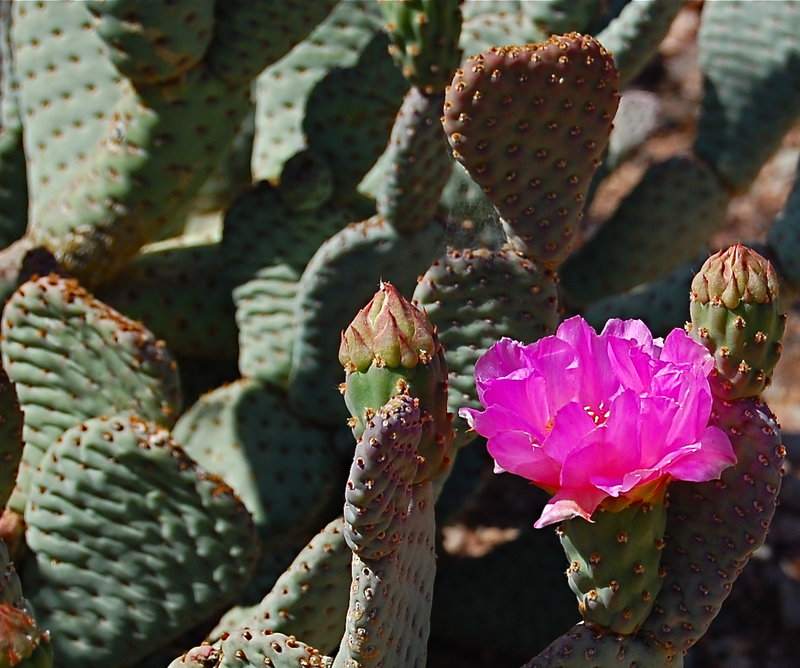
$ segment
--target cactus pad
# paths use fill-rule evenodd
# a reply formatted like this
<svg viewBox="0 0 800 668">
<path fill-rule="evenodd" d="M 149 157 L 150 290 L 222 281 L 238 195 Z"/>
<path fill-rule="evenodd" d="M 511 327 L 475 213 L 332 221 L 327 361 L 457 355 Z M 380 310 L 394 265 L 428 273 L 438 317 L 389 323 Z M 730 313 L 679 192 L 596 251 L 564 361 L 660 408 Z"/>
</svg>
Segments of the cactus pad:
<svg viewBox="0 0 800 668">
<path fill-rule="evenodd" d="M 703 98 L 694 152 L 708 161 L 730 189 L 737 191 L 744 189 L 753 181 L 764 163 L 778 147 L 785 134 L 795 125 L 800 114 L 800 93 L 794 83 L 800 75 L 800 5 L 793 2 L 754 3 L 740 0 L 731 0 L 724 2 L 711 2 L 703 7 L 701 28 L 698 35 L 699 61 L 707 93 Z"/>
<path fill-rule="evenodd" d="M 616 71 L 611 57 L 596 40 L 573 32 L 535 45 L 492 48 L 467 60 L 447 87 L 443 123 L 456 158 L 465 166 L 474 180 L 481 185 L 507 225 L 519 249 L 548 266 L 560 264 L 572 248 L 582 214 L 584 198 L 610 134 L 619 99 Z"/>
<path fill-rule="evenodd" d="M 583 624 L 578 624 L 548 646 L 535 658 L 523 667 L 528 668 L 645 668 L 681 668 L 683 661 L 681 656 L 669 656 L 659 647 L 636 636 L 628 636 L 605 632 L 601 629 L 595 629 Z"/>
<path fill-rule="evenodd" d="M 51 629 L 59 664 L 88 666 L 130 665 L 156 647 L 210 616 L 244 586 L 258 551 L 252 519 L 231 489 L 218 478 L 203 471 L 176 446 L 166 430 L 131 416 L 94 419 L 70 429 L 49 449 L 34 474 L 25 516 L 28 526 L 27 541 L 36 559 L 26 565 L 25 578 L 33 588 L 29 596 L 45 627 Z"/>
<path fill-rule="evenodd" d="M 729 196 L 711 169 L 704 163 L 692 157 L 678 156 L 653 165 L 592 239 L 565 262 L 561 272 L 562 283 L 566 292 L 581 305 L 628 290 L 654 279 L 690 260 L 701 251 L 725 214 Z"/>
<path fill-rule="evenodd" d="M 646 617 L 661 586 L 659 563 L 666 517 L 665 505 L 660 501 L 654 504 L 644 504 L 627 508 L 618 512 L 595 512 L 592 524 L 579 517 L 559 524 L 558 532 L 570 565 L 567 572 L 570 587 L 578 598 L 579 609 L 586 622 L 603 628 L 611 632 L 630 635 L 636 631 Z"/>
<path fill-rule="evenodd" d="M 259 77 L 256 84 L 256 133 L 253 151 L 253 172 L 256 179 L 272 179 L 278 177 L 285 162 L 294 154 L 308 146 L 302 127 L 309 96 L 316 85 L 333 67 L 348 68 L 356 63 L 362 50 L 380 28 L 382 17 L 377 3 L 370 0 L 349 0 L 337 4 L 328 16 L 312 31 L 310 35 L 283 58 L 266 69 Z M 391 62 L 387 53 L 386 60 Z"/>
<path fill-rule="evenodd" d="M 480 409 L 475 390 L 474 366 L 478 358 L 495 342 L 506 336 L 530 343 L 553 332 L 558 322 L 556 285 L 554 276 L 517 252 L 506 248 L 498 251 L 480 250 L 450 250 L 433 264 L 420 280 L 414 293 L 414 302 L 426 312 L 437 329 L 444 348 L 449 374 L 449 410 L 453 412 L 464 406 Z M 456 422 L 460 442 L 466 442 L 465 423 L 459 417 Z"/>
<path fill-rule="evenodd" d="M 85 4 L 93 14 L 97 33 L 109 47 L 109 56 L 115 67 L 124 75 L 138 84 L 154 84 L 182 75 L 201 60 L 212 36 L 214 20 L 214 7 L 212 3 L 199 3 L 194 0 L 182 0 L 165 5 L 142 4 L 136 0 L 121 0 L 101 1 L 91 0 Z"/>
<path fill-rule="evenodd" d="M 393 223 L 398 230 L 402 232 L 414 229 L 426 223 L 435 213 L 440 196 L 450 176 L 452 164 L 440 120 L 443 98 L 440 94 L 425 96 L 416 88 L 411 88 L 406 95 L 394 123 L 387 151 L 384 155 L 387 166 L 377 197 L 377 212 Z"/>
<path fill-rule="evenodd" d="M 332 652 L 338 647 L 343 631 L 343 621 L 335 612 L 346 609 L 349 594 L 352 553 L 344 539 L 342 516 L 325 526 L 297 556 L 261 602 L 243 613 L 235 609 L 223 617 L 210 637 L 219 638 L 223 632 L 238 628 L 267 629 L 296 636 L 324 652 Z"/>
<path fill-rule="evenodd" d="M 673 654 L 682 654 L 701 637 L 718 613 L 734 582 L 755 550 L 763 544 L 776 504 L 781 481 L 784 452 L 778 426 L 768 407 L 757 398 L 729 402 L 715 399 L 711 422 L 727 432 L 738 460 L 735 465 L 723 472 L 719 480 L 702 483 L 675 482 L 670 485 L 667 526 L 661 564 L 666 576 L 652 611 L 641 630 Z"/>
<path fill-rule="evenodd" d="M 51 275 L 24 283 L 8 302 L 3 314 L 3 364 L 17 391 L 24 415 L 23 437 L 25 444 L 16 488 L 9 504 L 21 512 L 29 476 L 44 451 L 68 428 L 87 419 L 130 411 L 145 419 L 170 427 L 176 418 L 181 402 L 177 366 L 164 345 L 138 323 L 128 319 L 96 299 L 72 280 Z"/>
<path fill-rule="evenodd" d="M 346 492 L 345 515 L 345 538 L 353 550 L 352 581 L 346 627 L 335 665 L 364 667 L 393 666 L 424 667 L 435 571 L 433 486 L 431 482 L 412 485 L 417 466 L 416 447 L 421 432 L 420 411 L 413 397 L 398 395 L 387 403 L 367 426 L 358 444 Z"/>
<path fill-rule="evenodd" d="M 328 433 L 304 423 L 290 412 L 283 397 L 266 389 L 253 379 L 242 379 L 206 394 L 180 418 L 173 430 L 173 436 L 200 466 L 225 480 L 235 491 L 252 515 L 262 537 L 271 543 L 315 531 L 336 504 L 337 492 L 345 475 L 335 476 L 339 463 Z"/>
</svg>

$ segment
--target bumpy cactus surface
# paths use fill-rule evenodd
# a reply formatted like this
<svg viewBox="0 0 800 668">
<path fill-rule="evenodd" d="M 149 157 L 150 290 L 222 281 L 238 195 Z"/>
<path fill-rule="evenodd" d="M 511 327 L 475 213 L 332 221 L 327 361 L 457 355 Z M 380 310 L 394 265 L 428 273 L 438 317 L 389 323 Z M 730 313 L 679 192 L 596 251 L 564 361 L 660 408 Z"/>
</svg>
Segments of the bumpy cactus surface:
<svg viewBox="0 0 800 668">
<path fill-rule="evenodd" d="M 565 0 L 180 0 L 156 4 L 131 0 L 0 1 L 0 359 L 0 668 L 324 666 L 338 668 L 402 668 L 447 665 L 680 666 L 710 628 L 753 553 L 765 543 L 780 493 L 785 449 L 766 392 L 780 355 L 790 299 L 800 286 L 798 184 L 769 231 L 721 243 L 716 234 L 800 116 L 795 70 L 800 56 L 798 3 Z M 451 543 L 473 517 L 509 531 L 485 556 L 452 555 Z M 671 107 L 661 97 L 677 78 L 675 40 L 697 48 L 696 76 L 704 87 Z M 509 477 L 492 478 L 494 469 L 522 475 L 543 488 L 549 502 L 522 487 L 511 502 L 494 499 Z M 679 124 L 674 107 L 686 110 L 680 150 L 663 149 Z"/>
</svg>

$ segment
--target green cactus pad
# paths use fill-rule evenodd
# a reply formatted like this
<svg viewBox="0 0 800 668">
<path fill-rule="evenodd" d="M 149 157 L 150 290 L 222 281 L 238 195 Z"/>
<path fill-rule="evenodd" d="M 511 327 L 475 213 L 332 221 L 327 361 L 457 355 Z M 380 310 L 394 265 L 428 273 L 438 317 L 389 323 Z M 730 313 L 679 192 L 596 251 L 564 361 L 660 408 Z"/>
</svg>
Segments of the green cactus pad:
<svg viewBox="0 0 800 668">
<path fill-rule="evenodd" d="M 180 237 L 151 245 L 98 292 L 116 307 L 146 323 L 177 353 L 192 357 L 235 359 L 239 353 L 237 337 L 241 336 L 245 344 L 241 351 L 244 358 L 243 374 L 268 377 L 273 381 L 285 378 L 285 369 L 279 364 L 262 366 L 258 361 L 271 346 L 288 351 L 292 336 L 290 330 L 274 324 L 271 311 L 275 311 L 276 321 L 283 322 L 284 314 L 291 308 L 290 285 L 282 280 L 298 276 L 321 242 L 351 220 L 349 212 L 338 207 L 325 207 L 319 210 L 294 211 L 282 200 L 282 191 L 266 182 L 258 182 L 241 193 L 226 211 L 221 241 Z M 251 289 L 258 292 L 266 288 L 276 299 L 251 306 L 263 312 L 264 319 L 250 321 L 246 332 L 237 332 L 235 305 L 246 309 Z M 256 275 L 279 277 L 276 285 L 265 285 Z M 252 280 L 254 285 L 243 288 L 238 298 L 230 296 L 237 287 Z M 260 335 L 268 331 L 275 332 L 275 338 L 265 339 Z"/>
<path fill-rule="evenodd" d="M 239 361 L 242 374 L 279 386 L 287 386 L 295 334 L 293 326 L 296 294 L 301 273 L 321 243 L 350 222 L 349 212 L 337 206 L 324 206 L 320 209 L 296 205 L 297 196 L 287 195 L 286 188 L 296 185 L 290 161 L 287 165 L 288 174 L 279 189 L 261 181 L 240 195 L 226 213 L 220 255 L 226 259 L 223 276 L 232 287 L 239 333 Z"/>
<path fill-rule="evenodd" d="M 297 210 L 296 206 L 286 203 L 284 199 L 285 191 L 265 181 L 260 181 L 241 194 L 225 213 L 221 249 L 225 262 L 231 265 L 227 272 L 231 278 L 229 284 L 236 286 L 250 279 L 262 268 L 285 265 L 297 272 L 301 272 L 322 242 L 350 222 L 350 212 L 344 208 L 323 205 L 320 209 Z"/>
<path fill-rule="evenodd" d="M 522 668 L 680 668 L 684 665 L 682 656 L 670 656 L 658 646 L 636 636 L 620 635 L 578 624 L 552 643 Z"/>
<path fill-rule="evenodd" d="M 724 216 L 730 197 L 709 167 L 692 157 L 680 156 L 652 165 L 642 179 L 590 241 L 567 260 L 561 269 L 561 282 L 571 299 L 577 304 L 585 305 L 604 297 L 620 293 L 657 278 L 696 256 Z"/>
<path fill-rule="evenodd" d="M 230 145 L 241 122 L 250 109 L 248 80 L 222 82 L 201 63 L 165 83 L 136 87 L 114 67 L 95 26 L 88 3 L 45 3 L 16 9 L 13 34 L 17 72 L 22 73 L 20 95 L 26 146 L 31 146 L 28 163 L 32 203 L 28 234 L 36 244 L 47 246 L 67 269 L 96 284 L 114 274 L 144 245 L 182 214 Z"/>
<path fill-rule="evenodd" d="M 180 76 L 200 62 L 211 39 L 214 26 L 214 3 L 194 0 L 180 0 L 164 6 L 157 4 L 141 3 L 136 0 L 90 0 L 86 4 L 93 15 L 95 28 L 98 34 L 108 46 L 110 60 L 118 70 L 137 84 L 154 84 Z"/>
<path fill-rule="evenodd" d="M 293 211 L 313 211 L 321 208 L 333 195 L 334 185 L 332 166 L 309 149 L 298 152 L 286 161 L 280 176 L 279 193 L 281 200 L 286 207 Z"/>
<path fill-rule="evenodd" d="M 113 120 L 102 132 L 100 145 L 92 148 L 87 167 L 82 162 L 70 172 L 71 180 L 58 192 L 52 191 L 27 233 L 38 243 L 47 246 L 67 269 L 96 284 L 120 270 L 143 245 L 152 240 L 180 214 L 205 182 L 227 150 L 250 106 L 246 88 L 240 90 L 227 88 L 202 68 L 195 68 L 168 86 L 153 89 L 149 87 L 122 97 L 111 113 Z"/>
<path fill-rule="evenodd" d="M 531 19 L 539 29 L 547 35 L 564 33 L 572 31 L 588 31 L 591 26 L 597 22 L 608 8 L 605 0 L 585 0 L 581 2 L 575 2 L 571 0 L 539 0 L 533 3 L 522 2 L 525 5 L 531 5 L 526 10 Z"/>
<path fill-rule="evenodd" d="M 344 479 L 344 471 L 336 454 L 329 434 L 305 423 L 290 412 L 283 397 L 266 389 L 254 379 L 242 379 L 206 394 L 179 419 L 173 430 L 173 436 L 200 466 L 225 480 L 234 490 L 252 515 L 261 536 L 268 542 L 276 542 L 313 533 L 337 505 L 339 486 Z M 341 468 L 341 476 L 335 474 Z"/>
<path fill-rule="evenodd" d="M 239 368 L 242 375 L 279 387 L 287 387 L 291 364 L 291 354 L 294 335 L 294 305 L 300 273 L 285 264 L 261 269 L 252 279 L 234 289 L 233 298 L 236 308 L 236 321 L 239 332 Z"/>
<path fill-rule="evenodd" d="M 384 1 L 380 4 L 387 22 L 386 29 L 393 41 L 389 51 L 403 74 L 413 86 L 419 88 L 426 96 L 441 93 L 461 61 L 461 53 L 458 44 L 461 28 L 461 17 L 460 6 L 463 0 L 414 0 L 403 2 Z"/>
<path fill-rule="evenodd" d="M 333 660 L 323 655 L 317 650 L 299 641 L 293 637 L 267 631 L 256 632 L 248 629 L 243 629 L 230 634 L 220 643 L 220 658 L 218 664 L 211 664 L 218 668 L 260 668 L 264 666 L 271 666 L 275 668 L 330 668 Z M 179 668 L 180 664 L 173 663 L 169 668 Z"/>
<path fill-rule="evenodd" d="M 656 595 L 661 587 L 659 564 L 667 511 L 660 499 L 657 503 L 632 506 L 618 512 L 596 511 L 590 523 L 581 517 L 559 524 L 558 533 L 569 563 L 567 574 L 570 587 L 578 598 L 578 607 L 585 621 L 613 633 L 628 635 L 636 632 L 652 608 Z"/>
<path fill-rule="evenodd" d="M 245 584 L 258 552 L 255 528 L 246 509 L 222 480 L 200 469 L 172 440 L 165 429 L 133 417 L 97 418 L 71 428 L 50 447 L 32 477 L 31 492 L 25 512 L 28 544 L 36 558 L 26 564 L 24 579 L 33 588 L 29 596 L 45 628 L 51 629 L 57 661 L 62 665 L 103 666 L 127 666 L 209 616 L 234 597 Z"/>
<path fill-rule="evenodd" d="M 295 340 L 292 353 L 292 370 L 290 375 L 289 396 L 292 407 L 314 421 L 334 426 L 341 424 L 348 418 L 347 410 L 337 389 L 345 378 L 336 354 L 341 333 L 353 319 L 353 304 L 367 304 L 381 280 L 389 281 L 403 294 L 410 294 L 418 274 L 423 271 L 437 253 L 444 236 L 444 228 L 437 219 L 408 235 L 400 235 L 392 225 L 377 216 L 344 228 L 320 246 L 303 273 L 295 306 Z"/>
<path fill-rule="evenodd" d="M 670 485 L 668 517 L 661 563 L 666 578 L 652 610 L 641 631 L 672 653 L 680 656 L 704 634 L 730 592 L 733 584 L 751 556 L 763 543 L 776 507 L 785 450 L 781 443 L 778 425 L 766 404 L 755 398 L 729 402 L 715 398 L 712 421 L 729 435 L 738 463 L 723 472 L 720 479 L 703 483 L 674 482 Z"/>
<path fill-rule="evenodd" d="M 308 146 L 302 127 L 309 96 L 316 85 L 334 67 L 346 68 L 355 65 L 363 48 L 381 27 L 382 17 L 377 3 L 371 0 L 350 0 L 337 4 L 329 15 L 311 33 L 306 39 L 298 44 L 283 58 L 266 69 L 256 81 L 256 133 L 253 151 L 253 174 L 256 179 L 274 179 L 279 176 L 285 162 L 292 156 Z"/>
<path fill-rule="evenodd" d="M 387 151 L 384 155 L 386 168 L 377 197 L 377 211 L 401 232 L 412 230 L 426 223 L 436 212 L 436 207 L 442 192 L 450 177 L 452 162 L 440 121 L 443 99 L 441 94 L 426 96 L 416 88 L 411 88 L 406 95 L 394 123 Z"/>
<path fill-rule="evenodd" d="M 533 43 L 547 39 L 549 34 L 537 27 L 533 19 L 534 5 L 539 4 L 523 0 L 468 0 L 462 4 L 463 23 L 460 38 L 460 44 L 464 53 L 471 55 L 499 45 Z"/>
<path fill-rule="evenodd" d="M 238 351 L 234 304 L 231 298 L 232 284 L 225 278 L 228 268 L 224 265 L 218 242 L 201 241 L 197 242 L 176 238 L 147 247 L 116 275 L 97 289 L 97 296 L 117 309 L 142 322 L 159 337 L 165 340 L 170 350 L 176 354 L 196 358 L 236 359 Z"/>
<path fill-rule="evenodd" d="M 778 147 L 785 134 L 794 126 L 800 114 L 800 92 L 794 84 L 800 74 L 800 6 L 793 2 L 755 3 L 739 0 L 711 2 L 703 6 L 701 27 L 698 35 L 699 59 L 705 89 L 694 148 L 695 153 L 710 163 L 731 190 L 743 190 L 754 180 L 762 166 Z"/>
<path fill-rule="evenodd" d="M 533 45 L 494 48 L 468 59 L 456 73 L 446 91 L 443 124 L 455 155 L 497 208 L 516 247 L 549 267 L 557 265 L 567 256 L 575 242 L 586 193 L 607 144 L 619 98 L 616 71 L 610 54 L 594 39 L 573 33 Z"/>
<path fill-rule="evenodd" d="M 343 631 L 343 620 L 339 613 L 345 610 L 348 604 L 352 553 L 344 539 L 343 520 L 341 516 L 324 527 L 301 551 L 260 603 L 244 611 L 235 609 L 224 616 L 209 637 L 219 639 L 225 631 L 247 627 L 255 630 L 268 629 L 302 638 L 309 644 L 326 653 L 334 651 L 339 645 Z"/>
<path fill-rule="evenodd" d="M 2 354 L 3 364 L 16 389 L 24 415 L 23 437 L 25 444 L 16 487 L 9 502 L 10 508 L 21 511 L 24 506 L 30 475 L 44 452 L 66 429 L 89 418 L 128 412 L 169 427 L 177 417 L 181 402 L 177 366 L 165 346 L 140 324 L 126 318 L 85 291 L 73 280 L 51 275 L 24 283 L 6 304 L 2 323 L 3 347 Z"/>
<path fill-rule="evenodd" d="M 264 68 L 281 58 L 309 34 L 320 21 L 324 20 L 337 0 L 320 0 L 313 2 L 302 0 L 284 0 L 253 3 L 249 0 L 225 0 L 214 4 L 214 35 L 205 58 L 207 68 L 225 81 L 247 83 L 259 75 Z"/>
<path fill-rule="evenodd" d="M 332 171 L 335 191 L 338 197 L 347 200 L 385 149 L 390 136 L 395 117 L 409 86 L 387 54 L 388 39 L 385 34 L 379 32 L 364 48 L 353 67 L 332 69 L 315 86 L 309 95 L 302 127 L 309 149 L 335 167 Z"/>
<path fill-rule="evenodd" d="M 451 250 L 435 261 L 420 280 L 414 293 L 414 302 L 425 310 L 438 331 L 445 353 L 449 375 L 449 410 L 454 413 L 463 406 L 480 409 L 475 389 L 474 368 L 477 359 L 493 344 L 505 336 L 529 343 L 553 332 L 559 320 L 555 277 L 521 254 L 508 248 L 497 251 L 482 250 Z M 458 444 L 464 444 L 475 435 L 466 433 L 466 423 L 459 417 L 456 422 Z"/>
<path fill-rule="evenodd" d="M 666 36 L 674 18 L 683 7 L 682 3 L 671 0 L 637 0 L 639 1 L 626 3 L 618 15 L 596 37 L 605 48 L 613 54 L 615 64 L 619 71 L 620 87 L 625 87 L 638 75 L 652 57 L 656 55 L 658 47 Z"/>
<path fill-rule="evenodd" d="M 107 48 L 93 26 L 93 19 L 87 3 L 57 3 L 37 4 L 19 3 L 12 5 L 12 40 L 15 71 L 20 84 L 18 91 L 20 113 L 24 121 L 24 138 L 28 162 L 28 175 L 31 197 L 31 221 L 38 221 L 42 216 L 43 207 L 52 194 L 70 186 L 77 165 L 87 165 L 98 138 L 113 122 L 110 111 L 117 105 L 121 96 L 131 94 L 129 83 L 122 78 L 108 58 L 98 57 Z"/>
<path fill-rule="evenodd" d="M 783 283 L 783 287 L 791 293 L 797 294 L 800 290 L 800 168 L 796 168 L 794 183 L 783 208 L 768 231 L 767 241 L 769 247 L 768 254 L 775 264 Z"/>
</svg>

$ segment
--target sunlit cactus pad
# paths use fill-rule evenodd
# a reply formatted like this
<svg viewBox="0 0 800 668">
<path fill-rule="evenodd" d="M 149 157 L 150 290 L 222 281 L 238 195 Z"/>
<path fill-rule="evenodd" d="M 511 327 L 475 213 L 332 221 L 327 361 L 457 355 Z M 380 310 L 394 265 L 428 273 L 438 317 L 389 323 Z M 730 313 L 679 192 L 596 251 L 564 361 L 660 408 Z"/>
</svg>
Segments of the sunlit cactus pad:
<svg viewBox="0 0 800 668">
<path fill-rule="evenodd" d="M 43 452 L 68 428 L 89 418 L 128 412 L 162 425 L 171 426 L 177 416 L 181 402 L 177 365 L 165 346 L 139 323 L 127 318 L 93 297 L 73 280 L 52 275 L 31 281 L 21 286 L 6 304 L 2 321 L 3 348 L 2 353 L 3 364 L 18 394 L 25 418 L 23 433 L 25 444 L 16 491 L 12 496 L 11 507 L 21 511 L 31 469 L 36 466 Z"/>
<path fill-rule="evenodd" d="M 496 47 L 468 59 L 456 73 L 446 92 L 443 123 L 455 156 L 487 194 L 524 251 L 548 265 L 558 265 L 573 247 L 590 181 L 607 144 L 618 103 L 617 75 L 611 55 L 593 38 L 573 33 L 532 45 Z"/>
<path fill-rule="evenodd" d="M 60 665 L 129 666 L 157 647 L 215 613 L 245 585 L 258 551 L 255 529 L 249 514 L 230 488 L 218 478 L 203 471 L 174 443 L 165 429 L 133 417 L 96 418 L 71 429 L 52 445 L 32 477 L 31 494 L 26 507 L 27 539 L 33 555 L 24 573 L 30 597 L 43 626 L 51 631 Z"/>
</svg>

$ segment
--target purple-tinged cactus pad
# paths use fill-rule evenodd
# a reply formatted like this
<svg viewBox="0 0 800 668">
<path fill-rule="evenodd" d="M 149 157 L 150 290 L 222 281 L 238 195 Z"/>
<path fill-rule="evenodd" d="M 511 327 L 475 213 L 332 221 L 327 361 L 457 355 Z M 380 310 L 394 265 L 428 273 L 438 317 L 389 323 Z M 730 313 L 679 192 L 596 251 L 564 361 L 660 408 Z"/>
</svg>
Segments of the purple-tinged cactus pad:
<svg viewBox="0 0 800 668">
<path fill-rule="evenodd" d="M 517 247 L 547 265 L 558 265 L 571 250 L 582 214 L 584 197 L 609 137 L 618 103 L 617 75 L 611 55 L 593 38 L 572 33 L 537 44 L 493 48 L 467 59 L 446 90 L 443 123 L 455 156 L 467 169 L 501 214 Z"/>
<path fill-rule="evenodd" d="M 345 632 L 339 651 L 337 665 L 376 668 L 383 666 L 402 666 L 422 668 L 425 664 L 435 570 L 433 496 L 433 483 L 412 484 L 417 466 L 416 447 L 421 431 L 420 408 L 411 396 L 397 395 L 378 411 L 358 443 L 346 491 L 344 535 L 353 552 L 350 601 Z"/>
<path fill-rule="evenodd" d="M 670 656 L 658 647 L 637 636 L 626 636 L 591 628 L 581 622 L 552 643 L 537 656 L 524 666 L 524 668 L 646 668 L 681 668 L 683 661 L 682 656 Z"/>
<path fill-rule="evenodd" d="M 774 512 L 781 483 L 784 452 L 778 425 L 768 406 L 756 397 L 729 402 L 716 399 L 711 422 L 727 431 L 738 459 L 736 465 L 723 472 L 719 480 L 700 483 L 675 482 L 670 487 L 667 525 L 661 563 L 665 573 L 664 583 L 649 617 L 640 631 L 678 656 L 690 648 L 707 630 L 751 555 L 763 544 Z"/>
</svg>

